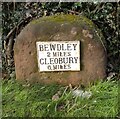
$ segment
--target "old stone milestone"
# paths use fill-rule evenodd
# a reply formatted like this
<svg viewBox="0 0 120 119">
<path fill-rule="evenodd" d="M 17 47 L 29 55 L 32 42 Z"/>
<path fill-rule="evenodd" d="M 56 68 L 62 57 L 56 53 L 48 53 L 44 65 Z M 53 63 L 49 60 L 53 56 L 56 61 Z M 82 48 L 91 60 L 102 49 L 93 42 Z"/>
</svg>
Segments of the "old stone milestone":
<svg viewBox="0 0 120 119">
<path fill-rule="evenodd" d="M 52 16 L 44 17 L 34 20 L 27 25 L 21 32 L 18 36 L 15 43 L 14 48 L 14 55 L 16 75 L 17 80 L 22 82 L 35 83 L 35 82 L 44 83 L 48 84 L 55 83 L 66 85 L 87 85 L 97 80 L 100 80 L 106 77 L 106 51 L 105 46 L 104 39 L 100 31 L 96 27 L 90 20 L 83 16 L 69 15 L 58 15 Z"/>
</svg>

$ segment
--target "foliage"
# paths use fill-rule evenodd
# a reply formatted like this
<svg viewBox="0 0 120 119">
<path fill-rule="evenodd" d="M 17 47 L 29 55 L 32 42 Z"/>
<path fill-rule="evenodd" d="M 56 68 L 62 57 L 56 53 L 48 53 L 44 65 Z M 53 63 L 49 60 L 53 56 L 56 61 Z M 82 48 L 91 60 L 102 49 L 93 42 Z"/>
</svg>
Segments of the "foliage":
<svg viewBox="0 0 120 119">
<path fill-rule="evenodd" d="M 108 60 L 107 73 L 112 72 L 117 72 L 117 74 L 120 70 L 120 65 L 118 65 L 118 64 L 120 60 L 120 40 L 118 40 L 118 14 L 120 9 L 119 8 L 118 3 L 112 3 L 108 2 L 104 3 L 90 2 L 81 3 L 77 2 L 71 2 L 65 3 L 57 2 L 51 3 L 53 2 L 43 3 L 33 3 L 30 2 L 26 3 L 3 3 L 3 9 L 2 13 L 3 21 L 3 27 L 2 25 L 3 31 L 3 43 L 4 45 L 7 41 L 8 42 L 10 41 L 5 39 L 7 35 L 21 20 L 26 18 L 27 17 L 35 18 L 57 14 L 69 14 L 84 15 L 93 21 L 99 28 L 102 32 L 104 36 L 106 41 L 106 45 L 108 54 Z M 5 62 L 3 62 L 3 67 L 4 70 L 7 70 L 6 69 Z M 14 38 L 19 34 L 15 34 L 17 31 L 15 31 L 14 35 L 13 39 Z M 20 33 L 21 28 L 17 28 L 18 29 Z M 26 24 L 25 24 L 21 27 L 23 28 Z M 5 48 L 3 44 L 3 48 L 5 51 Z M 3 61 L 4 61 L 5 58 L 3 56 Z"/>
<path fill-rule="evenodd" d="M 11 80 L 3 80 L 2 83 L 2 87 L 3 97 L 2 101 L 3 105 L 2 110 L 3 108 L 3 117 L 54 117 L 116 117 L 118 113 L 118 81 L 112 81 L 98 82 L 94 85 L 83 90 L 85 90 L 92 91 L 92 95 L 89 99 L 75 96 L 72 94 L 72 90 L 68 87 L 63 87 L 59 85 L 44 85 L 36 84 L 24 87 L 26 86 L 22 85 L 17 82 L 13 79 L 9 79 Z M 61 92 L 60 97 L 56 100 L 52 100 L 52 96 L 58 92 L 58 91 Z"/>
</svg>

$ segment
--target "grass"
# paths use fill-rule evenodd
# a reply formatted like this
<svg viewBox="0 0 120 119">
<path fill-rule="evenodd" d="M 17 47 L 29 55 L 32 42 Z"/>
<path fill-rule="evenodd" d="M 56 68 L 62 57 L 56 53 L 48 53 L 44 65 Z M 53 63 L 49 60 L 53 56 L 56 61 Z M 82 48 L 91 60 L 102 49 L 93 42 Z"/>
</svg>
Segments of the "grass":
<svg viewBox="0 0 120 119">
<path fill-rule="evenodd" d="M 58 85 L 50 85 L 34 84 L 30 86 L 27 87 L 23 86 L 13 79 L 9 79 L 11 80 L 3 80 L 2 83 L 2 112 L 3 110 L 2 115 L 4 117 L 116 117 L 118 114 L 118 81 L 110 81 L 98 82 L 94 85 L 85 89 L 86 90 L 88 90 L 92 92 L 92 96 L 88 99 L 87 98 L 77 97 L 73 95 L 71 90 L 67 87 L 65 87 Z M 56 100 L 52 100 L 52 96 L 56 94 L 58 91 L 61 92 L 60 97 Z"/>
</svg>

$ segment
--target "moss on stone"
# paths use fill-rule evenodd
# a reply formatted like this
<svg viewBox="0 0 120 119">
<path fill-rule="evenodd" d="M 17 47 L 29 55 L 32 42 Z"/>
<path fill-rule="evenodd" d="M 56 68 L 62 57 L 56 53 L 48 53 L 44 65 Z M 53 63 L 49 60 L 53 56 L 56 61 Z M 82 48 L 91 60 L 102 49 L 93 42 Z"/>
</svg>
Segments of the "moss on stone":
<svg viewBox="0 0 120 119">
<path fill-rule="evenodd" d="M 83 16 L 71 15 L 57 15 L 55 16 L 48 16 L 40 18 L 36 20 L 34 20 L 30 23 L 33 24 L 38 24 L 44 22 L 52 22 L 50 21 L 55 22 L 59 22 L 59 23 L 63 22 L 63 23 L 67 21 L 68 22 L 72 22 L 70 23 L 75 22 L 80 22 L 78 23 L 82 24 L 82 22 L 87 23 L 87 25 L 89 25 L 92 29 L 94 25 L 92 21 L 87 18 Z"/>
<path fill-rule="evenodd" d="M 64 23 L 66 22 L 71 24 L 76 23 L 80 25 L 80 27 L 84 27 L 82 28 L 90 31 L 92 31 L 93 34 L 95 38 L 94 38 L 95 40 L 100 39 L 96 37 L 101 37 L 99 38 L 103 39 L 103 37 L 101 33 L 98 32 L 100 32 L 97 27 L 97 25 L 96 27 L 94 23 L 93 25 L 93 22 L 84 16 L 72 15 L 67 15 L 69 14 L 65 15 L 61 14 L 61 15 L 50 16 L 46 16 L 38 19 L 37 20 L 33 20 L 30 24 L 34 25 L 37 24 L 41 24 L 41 27 L 43 23 L 45 26 L 45 22 L 50 23 L 48 22 L 53 23 L 51 22 L 56 23 L 61 23 L 59 24 Z M 48 38 L 45 38 L 44 37 L 44 42 L 45 40 L 46 39 L 47 42 Z M 95 31 L 99 34 L 97 36 L 95 32 L 94 34 Z M 106 42 L 104 41 L 103 41 L 104 43 Z M 67 30 L 66 31 L 67 33 Z"/>
</svg>

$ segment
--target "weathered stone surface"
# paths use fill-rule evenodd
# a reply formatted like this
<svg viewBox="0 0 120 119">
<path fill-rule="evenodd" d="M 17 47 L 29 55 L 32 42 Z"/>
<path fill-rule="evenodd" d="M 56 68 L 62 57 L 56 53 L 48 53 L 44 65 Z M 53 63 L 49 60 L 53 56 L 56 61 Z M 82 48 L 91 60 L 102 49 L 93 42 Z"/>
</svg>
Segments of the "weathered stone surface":
<svg viewBox="0 0 120 119">
<path fill-rule="evenodd" d="M 68 15 L 59 15 L 61 16 L 56 16 L 44 17 L 37 20 L 34 20 L 27 25 L 22 31 L 17 38 L 15 43 L 14 50 L 14 54 L 16 73 L 16 78 L 21 81 L 31 82 L 50 83 L 57 83 L 66 85 L 70 84 L 74 85 L 78 85 L 80 84 L 85 85 L 99 79 L 103 79 L 106 75 L 106 54 L 103 37 L 102 36 L 100 32 L 94 25 L 91 21 L 86 18 L 82 16 Z M 36 42 L 39 41 L 74 41 L 76 40 L 80 40 L 81 42 L 81 71 L 77 71 L 71 72 L 73 71 L 62 72 L 64 71 L 58 72 L 38 72 L 37 55 Z"/>
</svg>

